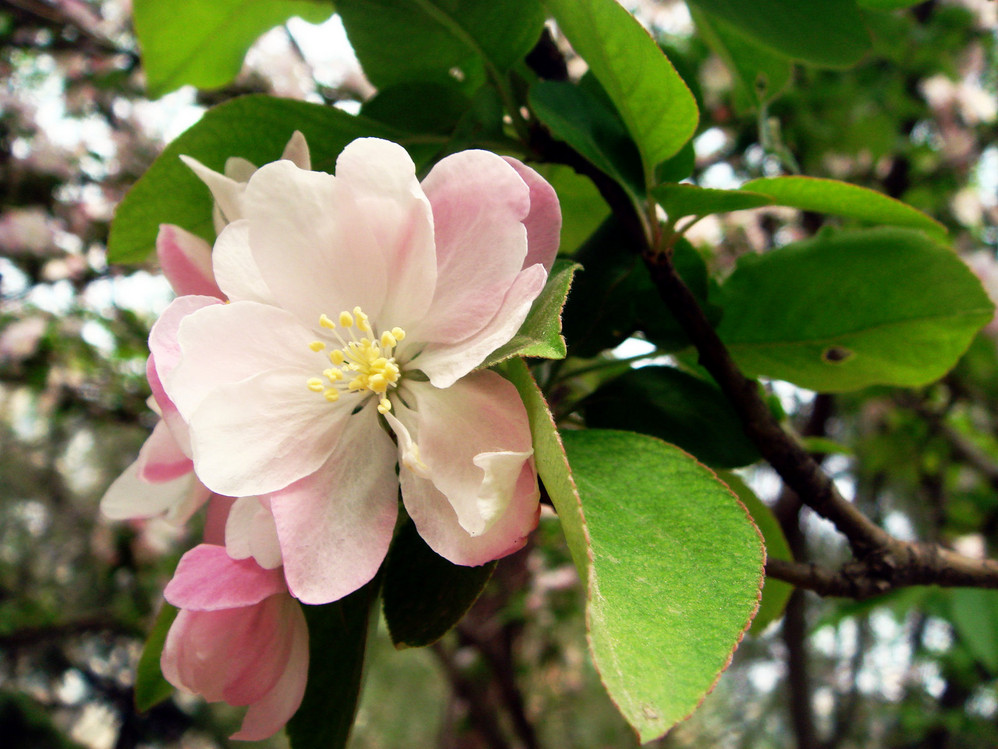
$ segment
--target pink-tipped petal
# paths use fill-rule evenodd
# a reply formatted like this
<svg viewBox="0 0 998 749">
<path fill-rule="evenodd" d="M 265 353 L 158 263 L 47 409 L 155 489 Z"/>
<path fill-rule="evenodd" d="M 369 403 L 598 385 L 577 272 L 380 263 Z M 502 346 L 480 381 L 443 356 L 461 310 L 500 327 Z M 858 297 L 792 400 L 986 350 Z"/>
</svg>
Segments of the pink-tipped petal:
<svg viewBox="0 0 998 749">
<path fill-rule="evenodd" d="M 280 569 L 264 569 L 252 560 L 235 560 L 228 556 L 224 547 L 207 544 L 202 544 L 187 552 L 181 559 L 173 578 L 164 590 L 164 596 L 173 606 L 194 611 L 212 611 L 254 605 L 275 594 L 287 590 Z"/>
<path fill-rule="evenodd" d="M 212 250 L 210 244 L 203 239 L 175 225 L 163 224 L 159 228 L 156 243 L 157 256 L 164 274 L 177 296 L 198 295 L 222 298 L 222 293 L 215 281 L 212 266 L 211 256 Z"/>
<path fill-rule="evenodd" d="M 309 644 L 307 624 L 300 606 L 288 597 L 279 599 L 285 610 L 284 617 L 290 622 L 292 646 L 287 658 L 286 667 L 278 682 L 266 696 L 251 706 L 245 716 L 240 730 L 230 738 L 237 740 L 261 740 L 274 734 L 295 714 L 303 699 L 307 680 L 309 656 Z"/>
<path fill-rule="evenodd" d="M 526 268 L 539 263 L 549 272 L 552 266 L 560 243 L 562 219 L 559 201 L 554 189 L 536 170 L 509 156 L 503 158 L 514 168 L 530 189 L 530 211 L 524 222 L 527 231 L 528 251 L 522 267 Z"/>
<path fill-rule="evenodd" d="M 300 170 L 288 160 L 264 165 L 248 182 L 243 204 L 250 226 L 249 238 L 253 256 L 277 303 L 307 324 L 316 324 L 322 313 L 334 318 L 341 312 L 359 306 L 376 321 L 388 289 L 387 259 L 381 251 L 375 233 L 378 220 L 359 207 L 352 190 L 332 175 Z"/>
<path fill-rule="evenodd" d="M 530 210 L 530 190 L 512 167 L 500 157 L 484 151 L 465 151 L 446 157 L 435 166 L 422 184 L 433 210 L 438 278 L 433 301 L 426 318 L 410 332 L 419 341 L 450 343 L 462 340 L 477 332 L 493 318 L 523 265 L 527 252 L 527 233 L 523 223 Z"/>
<path fill-rule="evenodd" d="M 181 359 L 181 351 L 178 339 L 180 325 L 188 316 L 201 309 L 212 306 L 224 306 L 219 298 L 204 296 L 184 296 L 173 300 L 160 316 L 150 331 L 149 343 L 151 362 L 147 364 L 147 375 L 154 372 L 149 378 L 154 398 L 166 418 L 166 411 L 172 408 L 172 399 L 163 387 Z"/>
<path fill-rule="evenodd" d="M 492 320 L 475 332 L 471 337 L 456 343 L 430 344 L 413 361 L 413 365 L 427 375 L 434 387 L 447 388 L 481 364 L 488 355 L 507 342 L 516 334 L 529 312 L 533 303 L 543 288 L 547 278 L 547 273 L 540 264 L 527 268 L 518 275 Z"/>
<path fill-rule="evenodd" d="M 160 420 L 140 450 L 138 461 L 140 465 L 140 477 L 145 481 L 153 483 L 168 482 L 193 472 L 193 463 L 177 443 L 165 421 Z"/>
<path fill-rule="evenodd" d="M 271 503 L 283 554 L 285 574 L 290 592 L 304 603 L 319 604 L 337 600 L 359 588 L 374 576 L 384 558 L 392 536 L 397 512 L 397 481 L 394 474 L 395 446 L 379 425 L 373 399 L 364 410 L 348 418 L 342 428 L 343 434 L 335 452 L 319 471 L 282 491 L 272 494 Z"/>
<path fill-rule="evenodd" d="M 444 391 L 429 385 L 409 389 L 415 396 L 414 410 L 399 406 L 397 420 L 406 426 L 409 437 L 400 437 L 400 449 L 415 441 L 422 470 L 413 470 L 411 459 L 401 459 L 400 474 L 405 505 L 424 539 L 439 553 L 460 564 L 480 564 L 497 557 L 487 555 L 519 547 L 536 522 L 539 494 L 533 469 L 531 439 L 526 412 L 514 386 L 492 371 L 475 372 Z"/>
<path fill-rule="evenodd" d="M 417 180 L 413 161 L 402 147 L 391 142 L 374 138 L 362 138 L 354 141 L 343 150 L 336 162 L 336 178 L 352 192 L 358 212 L 358 219 L 367 222 L 379 252 L 384 256 L 388 285 L 384 307 L 378 313 L 378 321 L 389 328 L 422 318 L 429 307 L 437 277 L 433 218 L 430 205 Z"/>
</svg>

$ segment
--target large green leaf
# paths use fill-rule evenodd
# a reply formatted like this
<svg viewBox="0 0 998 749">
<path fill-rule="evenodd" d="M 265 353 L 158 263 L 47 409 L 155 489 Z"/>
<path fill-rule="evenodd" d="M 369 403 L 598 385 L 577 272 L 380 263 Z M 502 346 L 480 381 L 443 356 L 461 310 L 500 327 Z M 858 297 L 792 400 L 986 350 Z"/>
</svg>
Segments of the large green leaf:
<svg viewBox="0 0 998 749">
<path fill-rule="evenodd" d="M 489 0 L 338 0 L 336 5 L 351 43 L 368 78 L 379 88 L 410 81 L 443 80 L 459 70 L 459 78 L 480 82 L 486 68 L 494 76 L 505 71 L 527 54 L 538 41 L 544 22 L 544 16 L 538 0 L 510 0 L 500 3 Z"/>
<path fill-rule="evenodd" d="M 218 88 L 232 81 L 238 73 L 247 50 L 262 33 L 296 16 L 313 23 L 321 23 L 333 15 L 333 3 L 320 0 L 157 0 L 135 0 L 133 5 L 135 30 L 138 37 L 150 96 L 155 98 L 186 84 L 204 88 Z"/>
<path fill-rule="evenodd" d="M 663 184 L 652 189 L 651 194 L 666 212 L 670 221 L 686 216 L 698 216 L 749 209 L 773 204 L 775 200 L 769 196 L 748 191 L 704 188 L 688 184 Z"/>
<path fill-rule="evenodd" d="M 725 62 L 733 77 L 735 105 L 742 110 L 755 109 L 776 97 L 789 83 L 793 70 L 793 63 L 787 58 L 775 53 L 740 33 L 723 19 L 701 10 L 694 5 L 690 7 L 690 12 L 700 34 L 703 38 Z"/>
<path fill-rule="evenodd" d="M 386 561 L 383 594 L 383 608 L 390 635 L 396 647 L 422 647 L 437 641 L 459 621 L 475 601 L 491 577 L 495 562 L 476 567 L 455 565 L 437 554 L 422 540 L 413 523 L 407 522 L 397 533 Z"/>
<path fill-rule="evenodd" d="M 301 705 L 287 725 L 287 733 L 292 749 L 343 749 L 347 744 L 359 700 L 367 640 L 378 617 L 372 616 L 380 585 L 380 576 L 342 600 L 319 606 L 303 606 L 309 630 L 309 661 L 307 687 Z"/>
<path fill-rule="evenodd" d="M 609 693 L 643 742 L 659 737 L 696 708 L 723 672 L 758 606 L 763 574 L 764 551 L 761 537 L 743 505 L 710 471 L 679 449 L 653 438 L 627 432 L 589 430 L 564 432 L 562 436 L 584 511 L 591 541 L 592 564 L 589 577 L 587 614 L 593 658 Z"/>
<path fill-rule="evenodd" d="M 229 101 L 207 112 L 202 119 L 170 144 L 119 204 L 111 228 L 108 251 L 111 262 L 134 262 L 143 260 L 153 249 L 160 223 L 175 223 L 211 241 L 215 236 L 211 217 L 212 203 L 208 190 L 180 160 L 179 155 L 189 155 L 217 170 L 223 169 L 226 159 L 233 156 L 243 157 L 259 165 L 279 158 L 294 129 L 303 132 L 311 149 L 313 169 L 332 171 L 339 153 L 350 141 L 363 136 L 384 137 L 405 143 L 396 131 L 376 122 L 351 115 L 331 107 L 263 96 L 246 96 Z"/>
<path fill-rule="evenodd" d="M 926 214 L 898 200 L 866 188 L 834 180 L 800 176 L 779 177 L 755 179 L 745 184 L 739 189 L 770 196 L 776 204 L 817 212 L 843 216 L 880 224 L 921 229 L 939 238 L 947 233 L 944 226 Z"/>
<path fill-rule="evenodd" d="M 724 314 L 718 332 L 746 373 L 782 379 L 816 391 L 840 392 L 875 384 L 919 386 L 932 382 L 951 368 L 970 344 L 977 330 L 993 318 L 994 307 L 977 278 L 953 252 L 914 230 L 885 228 L 856 231 L 825 231 L 813 239 L 763 254 L 744 256 L 719 292 Z"/>
<path fill-rule="evenodd" d="M 759 499 L 749 486 L 738 475 L 728 472 L 719 472 L 718 477 L 724 481 L 746 507 L 763 536 L 765 541 L 767 559 L 779 559 L 789 561 L 793 559 L 787 540 L 778 521 L 769 507 Z M 767 576 L 764 584 L 760 606 L 749 630 L 751 634 L 759 634 L 771 623 L 781 617 L 794 588 L 790 584 Z"/>
<path fill-rule="evenodd" d="M 960 637 L 977 660 L 986 667 L 991 674 L 998 674 L 998 591 L 967 588 L 957 588 L 949 592 L 952 621 Z"/>
<path fill-rule="evenodd" d="M 609 208 L 592 181 L 565 165 L 536 163 L 532 165 L 554 188 L 558 196 L 563 219 L 559 254 L 572 255 L 587 238 L 596 230 L 609 214 Z"/>
<path fill-rule="evenodd" d="M 638 147 L 644 168 L 646 188 L 653 185 L 656 165 L 677 153 L 693 134 L 699 118 L 694 96 L 662 51 L 637 20 L 615 0 L 545 0 L 546 5 L 576 52 L 587 62 L 591 71 L 606 91 Z"/>
<path fill-rule="evenodd" d="M 479 368 L 486 368 L 515 356 L 561 359 L 566 355 L 565 341 L 561 334 L 561 315 L 574 274 L 581 266 L 569 260 L 558 259 L 552 268 L 545 286 L 534 303 L 527 317 L 517 333 L 511 340 L 488 356 Z"/>
<path fill-rule="evenodd" d="M 585 400 L 586 423 L 592 427 L 633 431 L 654 436 L 681 447 L 712 467 L 738 467 L 760 460 L 759 452 L 745 434 L 740 420 L 727 399 L 716 385 L 672 367 L 647 366 L 629 372 L 609 382 Z"/>
<path fill-rule="evenodd" d="M 741 0 L 690 0 L 693 4 L 724 20 L 741 33 L 758 43 L 785 56 L 806 62 L 833 67 L 843 67 L 855 64 L 872 45 L 855 0 L 755 0 L 748 2 Z"/>
<path fill-rule="evenodd" d="M 160 660 L 169 629 L 180 610 L 164 601 L 154 623 L 151 631 L 142 651 L 136 670 L 134 696 L 136 708 L 139 712 L 143 712 L 168 698 L 173 690 L 173 686 L 162 676 Z"/>
</svg>

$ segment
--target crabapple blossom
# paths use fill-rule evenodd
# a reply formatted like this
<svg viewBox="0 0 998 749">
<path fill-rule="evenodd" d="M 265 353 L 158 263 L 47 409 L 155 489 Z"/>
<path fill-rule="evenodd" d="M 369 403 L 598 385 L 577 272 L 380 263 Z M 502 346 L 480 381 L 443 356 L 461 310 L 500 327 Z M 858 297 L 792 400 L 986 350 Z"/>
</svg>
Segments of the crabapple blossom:
<svg viewBox="0 0 998 749">
<path fill-rule="evenodd" d="M 376 139 L 360 139 L 347 146 L 337 160 L 335 176 L 306 170 L 285 159 L 262 167 L 239 188 L 198 173 L 210 185 L 225 218 L 233 218 L 221 193 L 238 194 L 238 218 L 224 225 L 211 255 L 214 277 L 228 304 L 210 295 L 179 298 L 164 313 L 150 342 L 163 391 L 189 429 L 192 459 L 199 479 L 214 492 L 239 497 L 268 496 L 291 593 L 307 604 L 338 600 L 370 580 L 384 559 L 396 522 L 398 492 L 425 542 L 456 564 L 479 565 L 518 550 L 537 523 L 539 498 L 527 413 L 513 385 L 494 372 L 477 370 L 489 354 L 513 337 L 545 283 L 557 248 L 561 215 L 554 191 L 533 169 L 484 151 L 466 151 L 443 158 L 420 184 L 411 159 L 399 145 Z"/>
<path fill-rule="evenodd" d="M 222 546 L 203 543 L 185 554 L 164 594 L 168 602 L 181 609 L 168 632 L 161 658 L 162 673 L 172 685 L 200 695 L 208 701 L 223 701 L 234 706 L 250 706 L 234 739 L 259 740 L 278 732 L 297 710 L 304 695 L 308 668 L 308 629 L 300 604 L 289 595 L 280 568 L 264 569 L 252 559 L 233 560 Z"/>
</svg>

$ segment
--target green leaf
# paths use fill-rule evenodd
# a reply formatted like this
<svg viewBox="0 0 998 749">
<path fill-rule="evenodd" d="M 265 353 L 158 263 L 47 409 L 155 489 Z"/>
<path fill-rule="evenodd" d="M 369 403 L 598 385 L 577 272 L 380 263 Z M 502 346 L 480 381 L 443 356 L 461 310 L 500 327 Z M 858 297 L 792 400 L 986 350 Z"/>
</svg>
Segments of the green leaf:
<svg viewBox="0 0 998 749">
<path fill-rule="evenodd" d="M 160 659 L 169 629 L 180 610 L 164 601 L 156 618 L 137 665 L 134 690 L 135 708 L 142 713 L 171 696 L 174 688 L 162 675 L 160 663 Z"/>
<path fill-rule="evenodd" d="M 911 7 L 924 2 L 924 0 L 857 0 L 859 6 L 877 10 L 892 10 Z"/>
<path fill-rule="evenodd" d="M 603 386 L 584 401 L 586 424 L 592 427 L 633 431 L 657 437 L 680 447 L 712 467 L 739 467 L 755 462 L 761 458 L 752 442 L 746 437 L 740 420 L 727 399 L 716 385 L 672 367 L 646 366 L 626 373 Z"/>
<path fill-rule="evenodd" d="M 362 136 L 386 137 L 406 144 L 396 131 L 373 121 L 351 115 L 332 107 L 255 95 L 231 100 L 207 112 L 202 119 L 170 144 L 129 192 L 117 208 L 111 227 L 108 254 L 111 262 L 137 262 L 143 260 L 154 248 L 159 225 L 163 222 L 177 224 L 210 241 L 215 237 L 211 215 L 212 203 L 209 191 L 179 158 L 182 154 L 192 156 L 213 169 L 222 170 L 227 157 L 240 156 L 260 165 L 279 158 L 294 129 L 303 132 L 311 149 L 313 169 L 332 172 L 339 152 L 351 141 Z"/>
<path fill-rule="evenodd" d="M 790 58 L 828 67 L 846 67 L 858 62 L 871 44 L 862 16 L 853 0 L 754 0 L 748 3 L 741 0 L 691 0 L 692 4 L 724 20 L 742 34 L 769 49 Z"/>
<path fill-rule="evenodd" d="M 700 216 L 755 208 L 773 204 L 776 200 L 766 195 L 745 191 L 704 188 L 688 184 L 663 184 L 652 189 L 651 194 L 666 212 L 670 221 L 686 216 Z"/>
<path fill-rule="evenodd" d="M 739 189 L 770 196 L 777 204 L 815 212 L 844 216 L 874 223 L 920 229 L 938 238 L 942 238 L 947 232 L 944 226 L 929 216 L 910 206 L 886 195 L 866 188 L 834 180 L 799 176 L 753 179 Z"/>
<path fill-rule="evenodd" d="M 360 115 L 409 133 L 428 133 L 445 134 L 453 131 L 470 106 L 470 99 L 457 86 L 433 82 L 416 82 L 394 85 L 381 91 L 364 103 Z M 427 106 L 427 101 L 432 101 L 434 106 Z"/>
<path fill-rule="evenodd" d="M 544 0 L 547 6 L 574 49 L 588 64 L 591 71 L 606 91 L 638 147 L 644 168 L 646 186 L 654 185 L 656 165 L 675 154 L 693 136 L 698 120 L 698 110 L 693 96 L 666 56 L 637 20 L 615 0 Z"/>
<path fill-rule="evenodd" d="M 402 82 L 454 79 L 453 73 L 460 72 L 456 78 L 478 84 L 486 69 L 495 78 L 525 56 L 538 41 L 544 22 L 544 15 L 537 0 L 509 0 L 500 4 L 489 0 L 338 0 L 336 5 L 351 43 L 369 80 L 380 89 Z"/>
<path fill-rule="evenodd" d="M 596 230 L 609 214 L 609 208 L 590 179 L 576 173 L 571 167 L 555 164 L 531 164 L 554 188 L 558 196 L 563 218 L 559 254 L 571 256 L 587 238 Z"/>
<path fill-rule="evenodd" d="M 540 479 L 555 508 L 573 560 L 583 581 L 587 581 L 592 558 L 588 534 L 579 499 L 571 474 L 562 441 L 544 397 L 523 360 L 516 357 L 500 365 L 500 370 L 517 388 L 528 414 L 533 444 L 535 463 Z"/>
<path fill-rule="evenodd" d="M 413 523 L 407 522 L 397 533 L 386 561 L 383 594 L 384 614 L 392 640 L 397 648 L 426 646 L 440 639 L 461 619 L 478 597 L 490 578 L 496 562 L 473 568 L 455 565 L 437 554 L 422 540 Z"/>
<path fill-rule="evenodd" d="M 957 588 L 950 591 L 951 619 L 960 637 L 977 660 L 986 667 L 991 674 L 998 674 L 998 591 L 969 588 Z"/>
<path fill-rule="evenodd" d="M 517 334 L 508 342 L 491 354 L 478 368 L 483 369 L 515 356 L 561 359 L 566 355 L 565 341 L 561 334 L 561 315 L 573 276 L 580 266 L 570 260 L 556 259 L 544 288 L 534 303 L 528 315 Z"/>
<path fill-rule="evenodd" d="M 720 291 L 719 300 L 725 311 L 718 332 L 745 373 L 782 379 L 816 391 L 841 392 L 878 384 L 918 387 L 938 379 L 953 366 L 971 342 L 977 330 L 992 319 L 995 309 L 977 278 L 955 253 L 914 230 L 884 228 L 855 231 L 824 231 L 815 238 L 760 255 L 744 256 Z"/>
<path fill-rule="evenodd" d="M 312 23 L 321 23 L 330 17 L 334 10 L 333 3 L 316 0 L 187 0 L 134 0 L 134 23 L 140 46 L 150 97 L 157 98 L 188 83 L 200 88 L 217 88 L 231 82 L 239 72 L 247 50 L 262 33 L 296 16 Z"/>
<path fill-rule="evenodd" d="M 540 81 L 531 87 L 528 96 L 531 108 L 540 120 L 550 131 L 553 137 L 565 142 L 595 166 L 626 188 L 635 196 L 643 193 L 643 178 L 641 157 L 623 124 L 616 114 L 605 107 L 599 99 L 581 87 L 570 83 L 551 81 Z"/>
<path fill-rule="evenodd" d="M 292 749 L 341 749 L 347 745 L 360 695 L 367 640 L 377 621 L 377 616 L 371 617 L 378 594 L 381 577 L 377 577 L 365 586 L 339 601 L 319 606 L 303 606 L 309 632 L 309 661 L 307 687 L 301 705 L 287 725 L 287 733 Z"/>
<path fill-rule="evenodd" d="M 587 430 L 563 432 L 562 436 L 583 507 L 591 541 L 592 565 L 588 582 L 587 614 L 593 658 L 609 693 L 643 743 L 659 737 L 692 712 L 716 683 L 758 607 L 764 560 L 762 540 L 745 508 L 709 470 L 675 447 L 649 437 L 626 432 Z"/>
<path fill-rule="evenodd" d="M 793 558 L 783 531 L 769 506 L 762 502 L 751 489 L 738 475 L 721 471 L 718 475 L 736 495 L 745 506 L 765 539 L 766 552 L 767 558 L 791 561 Z M 748 632 L 756 635 L 761 634 L 772 622 L 778 620 L 782 615 L 788 600 L 794 589 L 792 585 L 768 576 L 765 580 L 759 609 Z"/>
<path fill-rule="evenodd" d="M 756 109 L 776 97 L 788 84 L 793 72 L 793 63 L 788 59 L 769 50 L 743 35 L 722 19 L 701 10 L 694 5 L 689 9 L 698 31 L 703 38 L 725 63 L 732 75 L 735 86 L 734 97 L 736 108 L 743 111 Z"/>
</svg>

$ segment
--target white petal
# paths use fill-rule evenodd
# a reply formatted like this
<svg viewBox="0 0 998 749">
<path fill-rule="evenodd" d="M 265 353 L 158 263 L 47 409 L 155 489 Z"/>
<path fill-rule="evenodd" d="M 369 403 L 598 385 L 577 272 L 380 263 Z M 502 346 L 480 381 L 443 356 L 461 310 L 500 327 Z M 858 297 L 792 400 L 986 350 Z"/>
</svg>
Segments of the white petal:
<svg viewBox="0 0 998 749">
<path fill-rule="evenodd" d="M 186 155 L 181 155 L 181 159 L 208 187 L 220 212 L 224 223 L 234 221 L 243 217 L 242 205 L 241 201 L 245 188 L 245 183 L 236 180 L 210 169 L 198 161 Z M 216 223 L 216 230 L 220 232 L 220 228 Z"/>
<path fill-rule="evenodd" d="M 241 497 L 233 503 L 225 528 L 225 545 L 227 553 L 234 559 L 245 559 L 251 557 L 264 569 L 273 569 L 282 565 L 281 553 L 275 525 L 270 509 L 259 497 Z"/>
<path fill-rule="evenodd" d="M 212 256 L 214 274 L 219 286 L 230 301 L 254 301 L 274 306 L 273 296 L 253 258 L 249 243 L 249 228 L 246 219 L 231 223 L 225 227 L 216 240 Z"/>
</svg>

